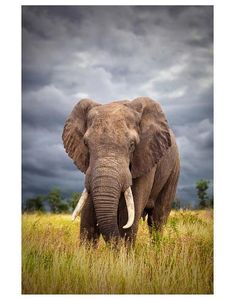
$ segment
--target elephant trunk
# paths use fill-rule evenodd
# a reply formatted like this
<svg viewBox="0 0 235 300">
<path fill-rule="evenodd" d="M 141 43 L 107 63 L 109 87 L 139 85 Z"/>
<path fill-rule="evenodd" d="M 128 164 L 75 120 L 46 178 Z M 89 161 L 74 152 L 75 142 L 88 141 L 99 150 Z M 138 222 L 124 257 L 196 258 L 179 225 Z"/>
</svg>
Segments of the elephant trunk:
<svg viewBox="0 0 235 300">
<path fill-rule="evenodd" d="M 113 238 L 116 242 L 120 236 L 118 225 L 118 206 L 121 192 L 124 191 L 124 197 L 125 197 L 128 215 L 128 219 L 126 225 L 122 227 L 126 229 L 132 226 L 135 216 L 134 202 L 131 187 L 131 175 L 128 168 L 128 172 L 124 173 L 125 169 L 116 163 L 115 162 L 112 166 L 104 159 L 103 164 L 97 163 L 92 170 L 88 180 L 86 185 L 91 193 L 96 214 L 97 223 L 105 241 L 109 241 Z M 88 198 L 88 190 L 85 188 L 75 209 L 72 215 L 72 220 L 74 220 L 81 211 L 85 204 Z M 120 173 L 120 169 L 124 171 Z"/>
<path fill-rule="evenodd" d="M 118 181 L 118 177 L 113 175 L 108 174 L 104 174 L 104 170 L 102 170 L 92 179 L 92 196 L 96 214 L 97 221 L 100 231 L 104 237 L 105 241 L 109 241 L 112 239 L 117 240 L 120 236 L 119 230 L 118 228 L 117 219 L 118 205 L 121 191 L 121 187 Z M 111 173 L 114 173 L 113 169 Z"/>
<path fill-rule="evenodd" d="M 90 181 L 92 197 L 95 209 L 96 217 L 99 228 L 101 233 L 106 241 L 113 239 L 117 240 L 120 236 L 118 225 L 118 206 L 120 197 L 122 192 L 129 187 L 131 183 L 124 174 L 128 174 L 129 168 L 126 172 L 125 166 L 122 166 L 122 163 L 115 161 L 111 159 L 107 160 L 107 158 L 99 158 L 93 166 L 91 172 L 91 176 L 92 180 Z"/>
</svg>

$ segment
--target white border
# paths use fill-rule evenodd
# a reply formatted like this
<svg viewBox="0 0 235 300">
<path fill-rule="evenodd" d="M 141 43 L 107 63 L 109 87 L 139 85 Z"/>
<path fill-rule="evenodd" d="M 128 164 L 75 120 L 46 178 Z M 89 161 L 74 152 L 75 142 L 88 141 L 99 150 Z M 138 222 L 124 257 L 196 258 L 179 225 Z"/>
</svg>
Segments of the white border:
<svg viewBox="0 0 235 300">
<path fill-rule="evenodd" d="M 215 152 L 214 161 L 215 180 L 214 181 L 215 205 L 215 296 L 191 295 L 153 295 L 144 297 L 159 297 L 180 299 L 185 298 L 197 297 L 201 299 L 211 297 L 218 299 L 233 299 L 235 294 L 234 289 L 234 257 L 235 253 L 234 240 L 234 215 L 235 211 L 234 186 L 234 173 L 233 169 L 235 165 L 234 159 L 235 153 L 233 129 L 234 125 L 234 63 L 235 48 L 234 39 L 234 8 L 233 1 L 224 0 L 220 1 L 121 1 L 112 2 L 83 1 L 4 1 L 1 5 L 0 27 L 1 33 L 1 100 L 2 112 L 0 117 L 1 123 L 1 169 L 2 173 L 1 196 L 1 241 L 0 252 L 1 266 L 0 270 L 1 294 L 1 299 L 17 299 L 21 297 L 31 298 L 36 296 L 21 295 L 21 255 L 20 251 L 21 239 L 21 117 L 21 11 L 21 5 L 145 5 L 215 5 L 214 11 L 215 23 L 214 31 L 215 35 L 215 96 L 214 103 L 215 119 L 214 128 L 215 132 L 214 145 Z M 65 298 L 69 295 L 37 295 L 36 298 L 60 297 Z M 117 295 L 112 297 L 142 297 L 144 296 Z M 94 295 L 98 300 L 111 295 Z M 71 295 L 70 297 L 93 297 L 91 296 Z"/>
<path fill-rule="evenodd" d="M 32 1 L 20 1 L 20 5 L 74 5 L 115 5 L 119 6 L 124 5 L 140 5 L 144 6 L 153 5 L 184 5 L 188 6 L 189 5 L 214 5 L 216 1 L 210 0 L 204 0 L 206 1 L 200 0 L 193 1 L 189 0 L 179 0 L 181 1 L 173 0 L 145 0 L 147 1 L 139 0 L 132 0 L 134 1 L 126 0 L 121 0 L 117 1 L 117 0 L 110 1 L 106 0 L 107 1 L 89 0 L 88 1 L 82 0 L 69 0 L 67 1 L 61 0 L 54 1 L 52 0 L 36 1 L 30 0 Z"/>
</svg>

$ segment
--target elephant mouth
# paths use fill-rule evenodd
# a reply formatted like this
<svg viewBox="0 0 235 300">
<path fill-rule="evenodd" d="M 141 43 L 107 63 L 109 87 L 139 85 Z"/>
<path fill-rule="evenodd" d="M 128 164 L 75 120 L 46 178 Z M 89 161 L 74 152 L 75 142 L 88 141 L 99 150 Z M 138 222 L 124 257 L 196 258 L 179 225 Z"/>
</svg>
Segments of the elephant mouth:
<svg viewBox="0 0 235 300">
<path fill-rule="evenodd" d="M 123 226 L 123 229 L 127 229 L 131 227 L 133 224 L 135 216 L 135 210 L 133 196 L 132 191 L 130 186 L 129 186 L 124 193 L 124 198 L 125 198 L 128 215 L 128 220 L 126 224 L 126 225 Z M 83 191 L 81 196 L 72 214 L 72 220 L 75 220 L 76 218 L 81 212 L 88 198 L 88 194 L 89 195 L 86 189 L 86 187 Z"/>
</svg>

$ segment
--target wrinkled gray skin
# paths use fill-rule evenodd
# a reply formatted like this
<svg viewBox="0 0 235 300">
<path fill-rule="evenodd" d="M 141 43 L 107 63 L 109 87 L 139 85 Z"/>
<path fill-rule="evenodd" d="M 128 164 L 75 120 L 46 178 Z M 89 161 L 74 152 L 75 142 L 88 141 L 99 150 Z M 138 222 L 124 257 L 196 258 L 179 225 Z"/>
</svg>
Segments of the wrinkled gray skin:
<svg viewBox="0 0 235 300">
<path fill-rule="evenodd" d="M 163 111 L 158 103 L 146 97 L 142 97 L 131 101 L 119 101 L 101 105 L 89 99 L 83 99 L 76 105 L 65 123 L 63 134 L 63 140 L 66 151 L 80 170 L 85 173 L 85 186 L 89 194 L 88 199 L 82 211 L 81 216 L 80 234 L 81 238 L 96 243 L 101 233 L 105 240 L 125 238 L 128 243 L 134 243 L 137 232 L 139 220 L 143 215 L 147 216 L 150 233 L 154 230 L 161 231 L 163 225 L 167 220 L 176 191 L 180 168 L 179 156 L 173 132 L 169 128 Z M 123 193 L 131 185 L 135 207 L 135 217 L 133 225 L 127 229 L 122 228 L 127 222 L 127 210 Z"/>
</svg>

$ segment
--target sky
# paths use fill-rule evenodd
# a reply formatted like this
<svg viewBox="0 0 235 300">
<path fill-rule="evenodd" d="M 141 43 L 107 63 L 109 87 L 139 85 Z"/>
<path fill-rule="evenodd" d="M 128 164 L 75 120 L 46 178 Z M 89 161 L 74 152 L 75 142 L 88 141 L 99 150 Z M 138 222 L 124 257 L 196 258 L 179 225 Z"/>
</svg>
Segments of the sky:
<svg viewBox="0 0 235 300">
<path fill-rule="evenodd" d="M 70 193 L 83 190 L 84 175 L 79 171 L 65 152 L 61 137 L 65 120 L 77 102 L 86 96 L 102 104 L 124 99 L 133 99 L 140 96 L 148 96 L 160 103 L 176 136 L 181 160 L 181 173 L 176 196 L 185 202 L 195 204 L 197 200 L 195 182 L 200 179 L 208 179 L 213 185 L 213 8 L 209 6 L 88 6 L 23 6 L 22 11 L 22 182 L 23 201 L 31 197 L 47 194 L 54 187 L 60 188 L 66 198 Z"/>
</svg>

